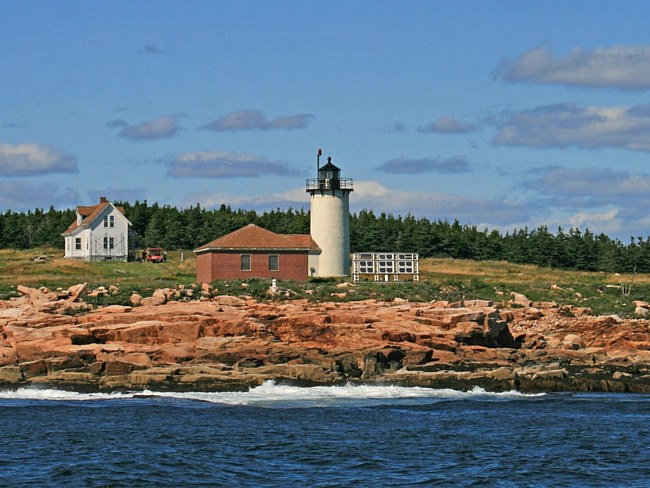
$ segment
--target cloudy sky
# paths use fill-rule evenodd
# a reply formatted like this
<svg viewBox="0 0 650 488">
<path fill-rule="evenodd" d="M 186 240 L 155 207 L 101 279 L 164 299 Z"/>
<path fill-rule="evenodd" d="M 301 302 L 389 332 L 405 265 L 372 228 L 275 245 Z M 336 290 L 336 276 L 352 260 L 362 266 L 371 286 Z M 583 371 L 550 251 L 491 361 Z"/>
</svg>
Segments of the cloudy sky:
<svg viewBox="0 0 650 488">
<path fill-rule="evenodd" d="M 114 200 L 145 200 L 182 207 L 227 205 L 258 210 L 306 206 L 305 179 L 314 176 L 318 147 L 355 182 L 351 208 L 452 220 L 504 230 L 522 227 L 585 227 L 623 239 L 650 234 L 650 3 L 643 1 L 435 1 L 148 2 L 126 1 L 96 2 L 4 0 L 0 6 L 0 209 L 66 208 L 93 203 L 102 195 Z"/>
</svg>

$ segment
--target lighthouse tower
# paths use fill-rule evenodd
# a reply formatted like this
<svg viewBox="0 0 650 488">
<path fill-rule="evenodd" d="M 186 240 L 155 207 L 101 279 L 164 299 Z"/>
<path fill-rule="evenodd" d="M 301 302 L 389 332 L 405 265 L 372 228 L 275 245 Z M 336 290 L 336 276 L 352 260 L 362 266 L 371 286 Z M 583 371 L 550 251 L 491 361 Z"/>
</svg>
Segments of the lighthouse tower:
<svg viewBox="0 0 650 488">
<path fill-rule="evenodd" d="M 313 273 L 316 276 L 344 276 L 349 275 L 350 266 L 349 209 L 349 196 L 353 189 L 353 179 L 340 177 L 341 170 L 331 162 L 331 156 L 324 166 L 320 167 L 320 157 L 321 153 L 319 149 L 317 163 L 317 178 L 307 180 L 306 191 L 311 195 L 311 218 L 310 222 L 311 236 L 321 249 L 321 253 Z"/>
</svg>

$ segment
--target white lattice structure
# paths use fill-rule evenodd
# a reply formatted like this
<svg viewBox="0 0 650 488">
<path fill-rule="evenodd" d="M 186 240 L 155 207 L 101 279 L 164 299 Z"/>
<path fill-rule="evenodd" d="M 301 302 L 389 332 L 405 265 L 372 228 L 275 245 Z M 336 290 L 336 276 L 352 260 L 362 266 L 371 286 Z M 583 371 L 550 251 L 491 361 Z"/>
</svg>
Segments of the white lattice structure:
<svg viewBox="0 0 650 488">
<path fill-rule="evenodd" d="M 417 253 L 383 252 L 364 252 L 352 254 L 352 274 L 354 283 L 363 280 L 369 280 L 381 282 L 419 281 L 419 257 Z"/>
</svg>

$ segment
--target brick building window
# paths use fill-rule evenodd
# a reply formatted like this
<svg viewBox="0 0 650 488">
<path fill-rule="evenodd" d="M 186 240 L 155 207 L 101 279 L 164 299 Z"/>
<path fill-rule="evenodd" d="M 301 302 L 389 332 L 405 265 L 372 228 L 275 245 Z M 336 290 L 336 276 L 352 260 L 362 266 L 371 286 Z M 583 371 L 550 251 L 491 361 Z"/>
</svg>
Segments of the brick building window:
<svg viewBox="0 0 650 488">
<path fill-rule="evenodd" d="M 279 255 L 269 255 L 269 271 L 279 271 Z"/>
<path fill-rule="evenodd" d="M 247 254 L 243 254 L 239 257 L 241 257 L 241 271 L 250 271 L 251 269 L 251 255 Z"/>
</svg>

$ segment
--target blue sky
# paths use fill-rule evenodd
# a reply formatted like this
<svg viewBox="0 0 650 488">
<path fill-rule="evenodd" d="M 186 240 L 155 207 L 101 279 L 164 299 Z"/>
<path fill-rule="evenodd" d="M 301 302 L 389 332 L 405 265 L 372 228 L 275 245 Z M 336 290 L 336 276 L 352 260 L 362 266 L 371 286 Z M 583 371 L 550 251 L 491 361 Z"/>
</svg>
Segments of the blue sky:
<svg viewBox="0 0 650 488">
<path fill-rule="evenodd" d="M 351 208 L 452 220 L 504 230 L 542 225 L 585 228 L 622 238 L 650 235 L 650 39 L 648 2 L 567 1 L 257 2 L 57 2 L 4 0 L 0 10 L 0 211 L 93 204 L 100 195 L 116 200 L 145 200 L 182 207 L 228 205 L 259 210 L 306 206 L 305 179 L 313 176 L 318 147 L 356 183 Z"/>
</svg>

